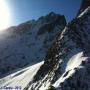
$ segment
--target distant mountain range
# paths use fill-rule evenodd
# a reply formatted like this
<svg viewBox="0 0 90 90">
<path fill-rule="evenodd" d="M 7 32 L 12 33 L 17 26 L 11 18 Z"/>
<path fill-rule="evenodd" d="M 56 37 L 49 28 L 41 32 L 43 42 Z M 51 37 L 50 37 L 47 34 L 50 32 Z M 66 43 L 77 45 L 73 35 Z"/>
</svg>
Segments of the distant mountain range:
<svg viewBox="0 0 90 90">
<path fill-rule="evenodd" d="M 78 11 L 77 15 L 72 21 L 67 24 L 64 16 L 62 15 L 56 14 L 52 12 L 45 16 L 40 17 L 37 21 L 33 20 L 22 24 L 16 27 L 12 27 L 0 35 L 0 62 L 1 60 L 0 67 L 0 74 L 2 78 L 0 80 L 0 89 L 2 90 L 7 88 L 11 88 L 13 89 L 17 88 L 23 90 L 90 90 L 90 1 L 88 0 L 83 0 L 81 6 L 80 10 Z"/>
</svg>

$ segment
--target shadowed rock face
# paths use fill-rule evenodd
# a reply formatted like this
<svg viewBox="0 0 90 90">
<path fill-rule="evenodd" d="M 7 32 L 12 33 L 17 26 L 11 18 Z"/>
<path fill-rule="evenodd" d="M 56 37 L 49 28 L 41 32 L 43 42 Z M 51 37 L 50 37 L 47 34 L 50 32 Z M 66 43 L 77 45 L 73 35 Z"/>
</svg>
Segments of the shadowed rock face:
<svg viewBox="0 0 90 90">
<path fill-rule="evenodd" d="M 0 32 L 0 77 L 4 75 L 6 75 L 6 73 L 11 72 L 19 68 L 23 68 L 25 66 L 34 64 L 43 60 L 45 57 L 48 50 L 51 46 L 56 40 L 56 38 L 58 35 L 64 28 L 66 24 L 66 21 L 64 16 L 62 15 L 56 14 L 53 12 L 52 12 L 48 14 L 48 15 L 40 17 L 38 20 L 31 20 L 27 22 L 21 24 L 17 26 L 14 26 L 9 28 L 4 32 L 1 34 Z"/>
<path fill-rule="evenodd" d="M 88 9 L 88 7 L 90 4 L 90 0 L 82 0 L 81 7 L 78 14 L 82 13 L 87 7 Z"/>
</svg>

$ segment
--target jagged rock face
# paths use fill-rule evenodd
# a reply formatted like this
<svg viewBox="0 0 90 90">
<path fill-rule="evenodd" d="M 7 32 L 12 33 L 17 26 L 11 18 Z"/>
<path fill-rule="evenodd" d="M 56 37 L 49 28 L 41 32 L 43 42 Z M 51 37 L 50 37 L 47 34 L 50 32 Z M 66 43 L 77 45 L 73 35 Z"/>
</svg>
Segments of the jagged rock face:
<svg viewBox="0 0 90 90">
<path fill-rule="evenodd" d="M 66 24 L 66 21 L 64 16 L 63 15 L 59 15 L 52 12 L 46 16 L 44 16 L 40 18 L 36 21 L 35 20 L 29 21 L 27 22 L 14 27 L 12 27 L 8 29 L 4 32 L 0 33 L 0 76 L 4 76 L 1 74 L 5 74 L 10 71 L 14 70 L 18 68 L 21 68 L 28 65 L 29 64 L 31 65 L 41 61 L 44 59 L 49 47 L 56 41 L 56 38 L 61 31 L 62 31 Z"/>
<path fill-rule="evenodd" d="M 75 72 L 70 76 L 68 78 L 67 77 L 65 81 L 60 83 L 60 87 L 56 89 L 58 90 L 62 89 L 60 90 L 90 90 L 90 58 L 89 58 L 84 61 L 82 63 L 79 68 L 75 68 Z M 68 74 L 67 73 L 67 75 L 68 75 Z M 64 78 L 64 77 L 63 76 L 63 78 Z"/>
<path fill-rule="evenodd" d="M 87 7 L 88 9 L 88 7 L 90 4 L 90 0 L 83 0 L 81 4 L 81 7 L 78 14 L 82 13 Z"/>
<path fill-rule="evenodd" d="M 67 73 L 66 76 L 62 75 L 62 77 L 64 80 L 63 82 L 59 81 L 60 82 L 58 88 L 57 86 L 57 90 L 90 90 L 90 47 L 89 49 L 90 43 L 90 7 L 89 5 L 88 9 L 81 13 L 82 14 L 78 16 L 80 17 L 78 17 L 69 24 L 69 28 L 71 29 L 71 32 L 74 32 L 72 37 L 74 38 L 73 40 L 75 41 L 79 48 L 83 48 L 82 49 L 83 54 L 81 60 L 82 61 L 78 67 L 73 68 L 72 67 L 70 71 L 66 72 Z M 68 76 L 70 72 L 71 74 L 72 70 L 74 70 L 73 74 L 69 76 Z M 77 59 L 78 61 L 79 64 L 80 59 Z M 71 63 L 75 62 L 73 58 L 73 62 Z M 68 77 L 65 79 L 63 78 Z M 73 24 L 73 28 L 72 26 Z M 75 33 L 76 31 L 76 35 Z M 88 58 L 85 58 L 86 57 Z"/>
<path fill-rule="evenodd" d="M 78 17 L 71 21 L 65 28 L 59 36 L 57 40 L 52 46 L 49 50 L 46 56 L 44 64 L 41 67 L 35 76 L 32 83 L 31 82 L 27 85 L 25 89 L 28 90 L 42 90 L 43 87 L 46 90 L 46 87 L 52 86 L 51 85 L 55 86 L 57 90 L 90 90 L 90 66 L 89 68 L 90 63 L 88 62 L 90 62 L 88 58 L 90 57 L 90 47 L 89 49 L 90 43 L 90 6 L 86 11 L 81 13 Z M 83 80 L 82 80 L 86 75 L 85 81 Z M 58 86 L 57 88 L 57 81 L 59 85 Z M 60 79 L 60 81 L 57 80 Z M 82 74 L 83 72 L 83 76 Z"/>
</svg>

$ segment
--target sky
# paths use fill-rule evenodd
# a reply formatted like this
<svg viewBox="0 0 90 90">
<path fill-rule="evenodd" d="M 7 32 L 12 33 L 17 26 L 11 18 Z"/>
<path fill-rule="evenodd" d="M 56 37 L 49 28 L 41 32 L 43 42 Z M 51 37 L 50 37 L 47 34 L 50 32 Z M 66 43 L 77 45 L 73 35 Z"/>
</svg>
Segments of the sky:
<svg viewBox="0 0 90 90">
<path fill-rule="evenodd" d="M 73 19 L 71 18 L 74 18 L 79 8 L 80 8 L 81 0 L 6 0 L 8 6 L 10 10 L 12 20 L 11 25 L 11 26 L 20 24 L 21 23 L 28 21 L 28 20 L 37 19 L 41 16 L 45 15 L 53 11 L 54 12 L 62 15 L 66 15 L 65 16 L 68 22 L 69 21 Z"/>
</svg>

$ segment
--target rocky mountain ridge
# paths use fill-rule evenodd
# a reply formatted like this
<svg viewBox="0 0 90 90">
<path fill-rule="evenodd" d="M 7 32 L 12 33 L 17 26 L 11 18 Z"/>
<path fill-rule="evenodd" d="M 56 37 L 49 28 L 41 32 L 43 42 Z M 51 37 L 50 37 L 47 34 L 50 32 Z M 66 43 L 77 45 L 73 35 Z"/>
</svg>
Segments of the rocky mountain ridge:
<svg viewBox="0 0 90 90">
<path fill-rule="evenodd" d="M 66 23 L 65 17 L 62 15 L 56 14 L 52 12 L 48 14 L 48 15 L 40 17 L 38 20 L 32 20 L 24 23 L 17 26 L 15 26 L 11 27 L 4 31 L 0 33 L 0 76 L 2 76 L 7 73 L 17 69 L 22 68 L 25 66 L 30 65 L 32 65 L 41 61 L 45 58 L 47 52 L 51 45 L 55 42 L 58 35 L 63 29 L 65 27 Z"/>
<path fill-rule="evenodd" d="M 81 6 L 80 10 L 84 10 L 80 12 L 76 18 L 75 18 L 70 22 L 65 27 L 58 35 L 55 42 L 53 42 L 53 43 L 46 54 L 44 61 L 41 62 L 37 64 L 18 71 L 17 72 L 7 76 L 7 77 L 1 79 L 0 82 L 0 86 L 1 88 L 7 85 L 7 87 L 12 86 L 14 87 L 18 85 L 22 87 L 20 88 L 23 90 L 90 90 L 90 46 L 89 48 L 90 44 L 90 3 L 88 6 L 87 1 L 89 0 L 83 0 L 85 7 Z"/>
</svg>

